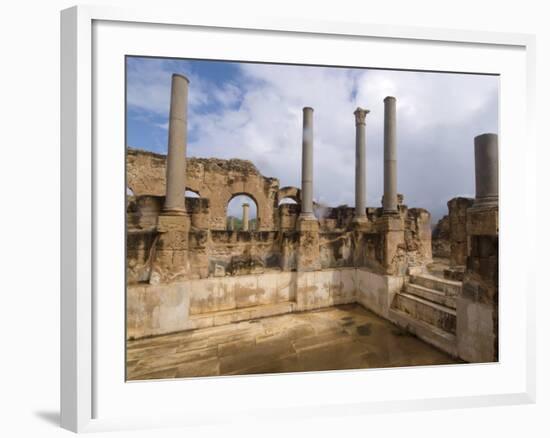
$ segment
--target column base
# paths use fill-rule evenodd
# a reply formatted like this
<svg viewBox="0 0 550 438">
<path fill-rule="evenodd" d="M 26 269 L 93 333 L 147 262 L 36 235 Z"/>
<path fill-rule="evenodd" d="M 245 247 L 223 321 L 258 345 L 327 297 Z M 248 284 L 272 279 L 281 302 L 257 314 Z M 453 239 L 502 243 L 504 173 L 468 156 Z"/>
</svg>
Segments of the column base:
<svg viewBox="0 0 550 438">
<path fill-rule="evenodd" d="M 166 283 L 185 279 L 189 272 L 189 242 L 190 218 L 187 214 L 183 215 L 169 215 L 163 214 L 158 217 L 157 227 L 158 239 L 155 243 L 156 247 L 151 265 L 150 284 Z"/>
<path fill-rule="evenodd" d="M 319 270 L 321 268 L 319 246 L 319 223 L 314 215 L 309 216 L 301 216 L 299 217 L 297 229 L 299 233 L 297 263 L 297 271 L 299 272 Z"/>
<path fill-rule="evenodd" d="M 399 214 L 385 214 L 377 219 L 375 224 L 378 232 L 397 231 L 404 231 L 404 225 Z"/>
<path fill-rule="evenodd" d="M 158 232 L 163 233 L 171 231 L 189 231 L 190 227 L 190 216 L 185 212 L 182 214 L 173 214 L 163 213 L 158 216 L 157 229 Z"/>
<path fill-rule="evenodd" d="M 183 216 L 187 215 L 187 213 L 185 209 L 175 208 L 166 208 L 161 211 L 161 215 L 179 216 Z"/>
<path fill-rule="evenodd" d="M 487 209 L 494 208 L 498 207 L 498 196 L 488 196 L 490 197 L 477 198 L 475 199 L 472 207 L 470 208 L 477 209 Z"/>
<path fill-rule="evenodd" d="M 397 216 L 399 215 L 399 211 L 398 209 L 396 210 L 383 210 L 383 216 Z"/>
<path fill-rule="evenodd" d="M 394 214 L 392 215 L 385 215 L 377 219 L 375 226 L 378 233 L 380 233 L 382 240 L 383 257 L 382 266 L 386 275 L 393 275 L 402 276 L 406 274 L 407 266 L 406 256 L 404 256 L 405 250 L 405 231 L 403 221 L 399 215 Z"/>
<path fill-rule="evenodd" d="M 498 207 L 485 205 L 481 206 L 476 206 L 475 205 L 467 209 L 466 224 L 467 234 L 468 236 L 481 235 L 498 236 L 499 226 Z"/>
<path fill-rule="evenodd" d="M 370 228 L 370 223 L 367 217 L 365 216 L 360 216 L 358 217 L 354 217 L 352 221 L 352 225 L 355 230 L 360 231 L 365 231 Z"/>
<path fill-rule="evenodd" d="M 312 213 L 300 213 L 299 217 L 298 215 L 298 220 L 301 221 L 317 221 L 317 220 L 316 216 Z"/>
</svg>

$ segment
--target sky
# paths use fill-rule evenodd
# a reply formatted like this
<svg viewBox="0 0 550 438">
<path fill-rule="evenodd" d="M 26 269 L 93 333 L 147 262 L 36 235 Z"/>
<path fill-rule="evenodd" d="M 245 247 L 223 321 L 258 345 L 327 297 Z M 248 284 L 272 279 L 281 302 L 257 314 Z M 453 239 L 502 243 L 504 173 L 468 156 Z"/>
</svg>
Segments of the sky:
<svg viewBox="0 0 550 438">
<path fill-rule="evenodd" d="M 189 78 L 188 129 L 188 157 L 248 158 L 264 176 L 279 178 L 280 186 L 301 186 L 302 107 L 314 107 L 314 201 L 331 206 L 354 205 L 355 140 L 354 110 L 358 107 L 369 109 L 366 121 L 367 143 L 367 206 L 380 207 L 383 190 L 383 98 L 390 95 L 397 98 L 397 132 L 398 192 L 404 195 L 404 203 L 410 207 L 422 207 L 431 212 L 433 224 L 447 212 L 447 201 L 456 196 L 474 196 L 475 189 L 473 140 L 476 135 L 488 132 L 498 133 L 498 76 L 483 75 L 292 65 L 127 57 L 127 146 L 166 154 L 171 74 L 180 72 Z M 244 198 L 230 204 L 229 214 L 240 217 Z M 257 211 L 251 201 L 251 219 Z"/>
</svg>

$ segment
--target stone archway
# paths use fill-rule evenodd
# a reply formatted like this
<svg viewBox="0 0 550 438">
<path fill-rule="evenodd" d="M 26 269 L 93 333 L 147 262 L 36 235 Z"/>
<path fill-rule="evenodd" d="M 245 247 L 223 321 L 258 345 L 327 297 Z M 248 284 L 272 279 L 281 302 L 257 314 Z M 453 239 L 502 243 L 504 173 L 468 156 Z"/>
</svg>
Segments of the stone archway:
<svg viewBox="0 0 550 438">
<path fill-rule="evenodd" d="M 226 216 L 228 223 L 227 229 L 247 231 L 255 231 L 260 229 L 261 223 L 257 201 L 247 193 L 237 193 L 232 195 L 226 205 Z M 249 223 L 244 227 L 242 222 L 244 214 L 244 204 L 247 204 L 246 211 L 246 215 Z M 231 217 L 233 219 L 231 225 L 228 224 Z"/>
<path fill-rule="evenodd" d="M 281 201 L 285 199 L 290 199 L 294 201 L 298 204 L 302 203 L 301 202 L 301 191 L 298 187 L 286 186 L 287 187 L 280 188 L 277 193 L 277 205 L 280 205 Z"/>
</svg>

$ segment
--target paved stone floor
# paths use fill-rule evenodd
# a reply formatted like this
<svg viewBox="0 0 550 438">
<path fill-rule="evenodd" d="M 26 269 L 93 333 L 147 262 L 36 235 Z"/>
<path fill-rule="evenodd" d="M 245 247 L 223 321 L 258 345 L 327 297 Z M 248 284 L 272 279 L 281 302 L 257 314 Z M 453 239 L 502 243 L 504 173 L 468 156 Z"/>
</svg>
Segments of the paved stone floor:
<svg viewBox="0 0 550 438">
<path fill-rule="evenodd" d="M 206 376 L 329 370 L 391 367 L 458 363 L 453 358 L 400 329 L 357 304 L 353 304 L 300 313 L 288 314 L 256 320 L 132 341 L 127 343 L 127 380 L 137 380 Z"/>
</svg>

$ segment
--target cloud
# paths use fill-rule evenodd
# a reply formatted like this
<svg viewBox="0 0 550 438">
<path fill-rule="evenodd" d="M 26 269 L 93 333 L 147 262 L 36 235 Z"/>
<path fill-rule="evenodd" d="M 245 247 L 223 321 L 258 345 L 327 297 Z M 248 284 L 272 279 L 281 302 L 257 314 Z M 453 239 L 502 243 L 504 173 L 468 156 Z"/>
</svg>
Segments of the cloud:
<svg viewBox="0 0 550 438">
<path fill-rule="evenodd" d="M 128 105 L 141 111 L 168 117 L 170 76 L 175 67 L 191 78 L 189 98 L 189 156 L 250 159 L 264 175 L 280 178 L 281 186 L 292 185 L 300 187 L 302 120 L 302 107 L 314 107 L 314 199 L 329 205 L 354 204 L 355 130 L 353 110 L 358 106 L 370 109 L 367 120 L 367 205 L 379 206 L 383 188 L 383 97 L 390 95 L 397 97 L 398 137 L 398 192 L 405 194 L 405 203 L 411 207 L 426 207 L 437 218 L 446 212 L 446 200 L 459 195 L 474 195 L 473 137 L 484 132 L 498 132 L 498 78 L 493 76 L 257 64 L 238 64 L 238 75 L 225 80 L 223 74 L 212 80 L 197 74 L 192 61 L 181 61 L 177 64 L 157 60 L 136 63 L 128 72 Z M 157 125 L 167 126 L 165 119 Z"/>
<path fill-rule="evenodd" d="M 169 112 L 171 77 L 173 73 L 180 73 L 185 75 L 190 81 L 188 100 L 190 114 L 203 108 L 217 105 L 222 109 L 232 105 L 238 101 L 241 90 L 235 84 L 229 83 L 216 84 L 201 78 L 193 69 L 193 61 L 166 60 L 159 58 L 142 58 L 130 57 L 127 62 L 127 104 L 130 109 L 167 117 Z"/>
</svg>

